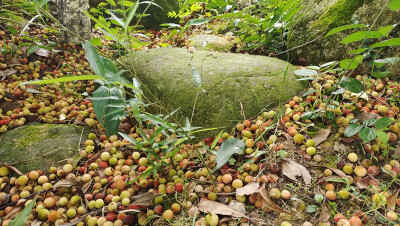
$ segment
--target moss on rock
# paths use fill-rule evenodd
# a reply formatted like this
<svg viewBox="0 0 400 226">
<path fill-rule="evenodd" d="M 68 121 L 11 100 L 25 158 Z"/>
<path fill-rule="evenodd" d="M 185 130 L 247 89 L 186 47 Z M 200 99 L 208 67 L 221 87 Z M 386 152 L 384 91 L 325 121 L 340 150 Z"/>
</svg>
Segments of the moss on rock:
<svg viewBox="0 0 400 226">
<path fill-rule="evenodd" d="M 175 48 L 161 48 L 135 52 L 134 61 L 138 76 L 154 95 L 167 107 L 170 112 L 180 107 L 178 117 L 182 122 L 186 117 L 190 119 L 197 91 L 198 96 L 192 125 L 207 128 L 219 128 L 230 129 L 237 122 L 243 119 L 243 113 L 246 118 L 253 117 L 266 108 L 276 106 L 280 100 L 284 102 L 306 87 L 306 83 L 298 82 L 293 72 L 296 68 L 279 59 L 261 56 L 255 56 L 239 54 L 213 52 L 197 50 L 193 51 Z M 192 67 L 196 68 L 201 74 L 203 92 L 196 88 L 192 76 Z M 219 132 L 219 130 L 201 134 L 200 139 Z M 285 84 L 281 86 L 287 65 L 289 67 Z M 151 109 L 152 113 L 159 113 L 160 109 Z M 147 97 L 151 96 L 147 92 Z"/>
<path fill-rule="evenodd" d="M 201 50 L 215 51 L 222 52 L 226 52 L 230 50 L 233 45 L 230 41 L 226 39 L 226 38 L 215 35 L 205 34 L 196 34 L 198 35 L 193 35 L 189 37 L 189 39 L 195 47 L 196 49 Z"/>
<path fill-rule="evenodd" d="M 75 125 L 53 124 L 44 124 L 34 123 L 29 125 L 23 126 L 12 130 L 0 136 L 0 157 L 1 161 L 11 164 L 24 173 L 28 172 L 32 170 L 39 169 L 46 171 L 53 165 L 57 166 L 61 164 L 63 160 L 70 158 L 79 153 L 80 140 L 82 144 L 86 139 L 90 131 L 88 127 L 84 127 Z"/>
</svg>

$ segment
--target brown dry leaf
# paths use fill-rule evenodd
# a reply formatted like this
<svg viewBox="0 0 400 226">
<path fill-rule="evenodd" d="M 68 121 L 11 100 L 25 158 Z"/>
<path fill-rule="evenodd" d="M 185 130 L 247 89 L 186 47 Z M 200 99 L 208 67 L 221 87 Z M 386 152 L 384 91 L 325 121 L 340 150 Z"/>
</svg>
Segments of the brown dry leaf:
<svg viewBox="0 0 400 226">
<path fill-rule="evenodd" d="M 250 183 L 243 187 L 236 189 L 236 194 L 241 196 L 246 195 L 250 195 L 256 193 L 258 193 L 260 191 L 259 187 L 260 187 L 259 183 L 253 182 Z"/>
<path fill-rule="evenodd" d="M 20 175 L 23 175 L 18 169 L 10 165 L 9 165 L 6 163 L 0 161 L 0 165 L 6 166 L 6 167 L 10 169 L 16 173 Z"/>
<path fill-rule="evenodd" d="M 25 90 L 30 93 L 39 94 L 44 93 L 44 92 L 34 89 L 30 88 L 26 88 Z"/>
<path fill-rule="evenodd" d="M 329 207 L 325 202 L 322 206 L 319 218 L 316 220 L 319 222 L 328 222 L 330 217 L 330 209 Z"/>
<path fill-rule="evenodd" d="M 4 217 L 3 222 L 9 219 L 12 219 L 16 217 L 22 210 L 22 208 L 20 207 L 15 207 L 11 209 L 9 213 L 8 211 L 8 214 Z"/>
<path fill-rule="evenodd" d="M 279 213 L 285 213 L 291 215 L 289 212 L 281 208 L 275 204 L 269 196 L 265 188 L 265 184 L 264 183 L 261 189 L 260 188 L 260 193 L 263 199 L 264 200 L 266 201 L 268 205 L 267 208 L 268 208 Z"/>
<path fill-rule="evenodd" d="M 6 59 L 6 64 L 9 64 L 10 66 L 13 65 L 19 65 L 20 63 L 18 59 L 19 58 L 13 57 L 9 57 L 11 58 Z"/>
<path fill-rule="evenodd" d="M 358 188 L 363 189 L 365 189 L 369 187 L 370 182 L 371 178 L 370 180 L 369 176 L 366 176 L 366 177 L 358 179 L 356 184 Z"/>
<path fill-rule="evenodd" d="M 135 209 L 128 209 L 126 210 L 118 211 L 118 213 L 125 213 L 134 212 L 139 213 L 142 211 Z"/>
<path fill-rule="evenodd" d="M 400 189 L 388 198 L 387 199 L 387 209 L 388 213 L 390 211 L 394 211 L 396 206 L 397 198 L 400 191 Z"/>
<path fill-rule="evenodd" d="M 334 150 L 337 152 L 341 153 L 346 151 L 346 147 L 345 145 L 338 142 L 335 142 L 334 146 Z"/>
<path fill-rule="evenodd" d="M 234 210 L 235 210 L 243 214 L 246 214 L 246 210 L 244 204 L 235 200 L 233 200 L 229 202 L 228 206 Z"/>
<path fill-rule="evenodd" d="M 105 172 L 105 168 L 97 168 L 97 170 L 99 174 L 100 179 L 102 179 L 106 178 Z"/>
<path fill-rule="evenodd" d="M 347 144 L 350 144 L 356 140 L 355 138 L 349 137 L 350 138 L 345 137 L 340 139 L 342 140 L 341 141 Z"/>
<path fill-rule="evenodd" d="M 343 171 L 336 168 L 333 168 L 329 167 L 327 168 L 334 172 L 338 175 L 342 177 L 347 177 L 347 176 Z"/>
<path fill-rule="evenodd" d="M 40 221 L 36 219 L 31 223 L 31 226 L 40 226 L 43 222 L 44 221 Z"/>
<path fill-rule="evenodd" d="M 331 131 L 331 126 L 330 126 L 326 129 L 325 129 L 318 131 L 312 139 L 314 142 L 314 146 L 318 146 L 321 143 L 327 139 Z"/>
<path fill-rule="evenodd" d="M 86 193 L 90 187 L 91 184 L 93 180 L 93 177 L 91 180 L 87 182 L 82 185 L 82 189 L 83 193 Z"/>
<path fill-rule="evenodd" d="M 51 52 L 49 50 L 41 48 L 40 48 L 36 50 L 35 53 L 36 54 L 40 56 L 47 57 L 49 57 Z"/>
<path fill-rule="evenodd" d="M 196 182 L 192 181 L 193 182 L 189 182 L 186 186 L 186 194 L 192 193 L 194 191 L 196 184 Z"/>
<path fill-rule="evenodd" d="M 134 200 L 131 204 L 132 205 L 143 205 L 147 206 L 155 204 L 154 203 L 154 199 L 161 194 L 151 193 L 147 193 L 139 195 L 132 197 L 133 201 Z"/>
<path fill-rule="evenodd" d="M 372 113 L 366 113 L 364 110 L 363 112 L 356 116 L 355 119 L 358 119 L 360 123 L 361 123 L 369 119 L 376 119 L 380 116 L 378 114 Z"/>
<path fill-rule="evenodd" d="M 285 158 L 284 160 L 285 160 L 282 164 L 282 173 L 289 178 L 295 181 L 297 181 L 296 176 L 300 176 L 303 177 L 304 182 L 308 185 L 311 184 L 312 177 L 311 176 L 308 170 L 303 166 L 289 159 Z"/>
<path fill-rule="evenodd" d="M 52 187 L 55 188 L 62 187 L 66 187 L 77 186 L 81 184 L 81 183 L 73 179 L 63 179 L 59 181 Z"/>
<path fill-rule="evenodd" d="M 0 102 L 0 109 L 4 110 L 2 111 L 4 112 L 11 111 L 22 106 L 22 104 L 17 100 L 11 100 L 13 101 L 8 101 Z"/>
<path fill-rule="evenodd" d="M 228 216 L 237 217 L 249 218 L 249 217 L 235 210 L 224 204 L 217 202 L 209 200 L 204 200 L 206 201 L 201 201 L 198 205 L 199 210 L 202 212 L 208 213 L 212 213 L 224 215 Z"/>
<path fill-rule="evenodd" d="M 0 78 L 1 76 L 3 81 L 6 77 L 7 77 L 17 72 L 17 70 L 11 69 L 6 69 L 8 70 L 0 71 Z"/>
</svg>

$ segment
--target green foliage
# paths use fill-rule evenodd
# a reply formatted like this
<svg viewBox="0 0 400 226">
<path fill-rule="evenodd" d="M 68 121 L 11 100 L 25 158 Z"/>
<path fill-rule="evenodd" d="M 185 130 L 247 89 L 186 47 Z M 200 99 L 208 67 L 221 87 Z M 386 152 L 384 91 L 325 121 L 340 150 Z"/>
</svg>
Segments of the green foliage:
<svg viewBox="0 0 400 226">
<path fill-rule="evenodd" d="M 20 226 L 25 225 L 32 210 L 36 203 L 37 195 L 19 214 L 7 225 L 12 226 Z"/>
<path fill-rule="evenodd" d="M 243 152 L 245 148 L 245 144 L 243 140 L 241 140 L 234 138 L 229 138 L 223 142 L 218 152 L 217 153 L 216 161 L 217 165 L 216 166 L 211 173 L 212 174 L 214 173 L 220 168 L 227 163 L 234 153 L 235 154 L 239 154 Z"/>
<path fill-rule="evenodd" d="M 392 120 L 387 117 L 383 117 L 379 119 L 370 119 L 365 121 L 361 124 L 351 124 L 345 129 L 344 134 L 347 137 L 351 137 L 357 134 L 363 141 L 364 142 L 368 142 L 378 137 L 383 143 L 387 143 L 389 138 L 387 134 L 383 131 L 386 130 L 392 124 Z M 375 128 L 370 128 L 373 124 Z"/>
</svg>

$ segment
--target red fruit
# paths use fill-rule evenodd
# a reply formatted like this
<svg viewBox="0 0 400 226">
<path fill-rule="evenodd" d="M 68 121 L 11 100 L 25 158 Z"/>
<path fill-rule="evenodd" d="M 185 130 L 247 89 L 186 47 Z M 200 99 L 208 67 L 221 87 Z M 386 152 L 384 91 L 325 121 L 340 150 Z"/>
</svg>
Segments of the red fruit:
<svg viewBox="0 0 400 226">
<path fill-rule="evenodd" d="M 349 221 L 351 226 L 361 226 L 362 224 L 362 220 L 358 217 L 354 216 L 350 218 Z"/>
<path fill-rule="evenodd" d="M 179 182 L 180 183 L 175 184 L 175 190 L 178 192 L 182 192 L 184 187 L 183 183 Z"/>
<path fill-rule="evenodd" d="M 100 161 L 98 165 L 99 165 L 100 168 L 107 168 L 108 167 L 108 163 L 104 161 Z"/>
<path fill-rule="evenodd" d="M 175 192 L 175 190 L 174 186 L 170 185 L 168 185 L 166 189 L 166 192 L 169 194 L 171 194 Z"/>
<path fill-rule="evenodd" d="M 279 165 L 275 163 L 272 163 L 269 165 L 269 169 L 272 173 L 277 174 L 280 170 L 280 169 Z"/>
<path fill-rule="evenodd" d="M 185 169 L 187 167 L 188 163 L 188 159 L 183 159 L 179 164 L 179 166 L 183 169 Z"/>
<path fill-rule="evenodd" d="M 127 207 L 129 208 L 127 209 L 134 209 L 139 210 L 139 206 L 137 205 L 131 205 Z"/>
<path fill-rule="evenodd" d="M 114 212 L 109 212 L 106 216 L 107 221 L 115 221 L 117 218 L 117 214 Z"/>
<path fill-rule="evenodd" d="M 373 166 L 368 167 L 368 174 L 370 174 L 370 176 L 375 177 L 378 175 L 379 175 L 380 171 L 379 167 L 374 165 L 371 165 Z"/>
<path fill-rule="evenodd" d="M 139 172 L 143 172 L 148 168 L 145 166 L 140 166 L 138 169 Z"/>
<path fill-rule="evenodd" d="M 122 220 L 124 220 L 125 216 L 126 218 L 126 213 L 120 213 L 117 215 L 117 219 Z"/>
<path fill-rule="evenodd" d="M 358 211 L 360 212 L 356 212 L 355 215 L 355 216 L 360 218 L 361 219 L 363 223 L 367 223 L 368 221 L 368 217 L 364 212 Z"/>
<path fill-rule="evenodd" d="M 156 205 L 154 208 L 154 212 L 157 214 L 162 214 L 163 210 L 163 209 L 162 205 Z"/>
<path fill-rule="evenodd" d="M 0 125 L 7 125 L 8 123 L 8 121 L 4 119 L 3 119 L 1 120 L 0 121 Z"/>
<path fill-rule="evenodd" d="M 264 149 L 266 146 L 264 142 L 260 141 L 256 143 L 256 147 L 258 147 L 260 149 Z"/>
<path fill-rule="evenodd" d="M 346 218 L 343 214 L 339 213 L 338 213 L 334 215 L 334 220 L 336 223 L 340 220 L 342 219 L 346 219 Z"/>
<path fill-rule="evenodd" d="M 134 216 L 130 215 L 129 215 L 125 216 L 125 217 L 123 221 L 124 225 L 135 225 L 135 220 Z"/>
<path fill-rule="evenodd" d="M 83 166 L 82 165 L 79 169 L 79 173 L 81 174 L 84 174 L 86 169 L 86 165 Z"/>
</svg>

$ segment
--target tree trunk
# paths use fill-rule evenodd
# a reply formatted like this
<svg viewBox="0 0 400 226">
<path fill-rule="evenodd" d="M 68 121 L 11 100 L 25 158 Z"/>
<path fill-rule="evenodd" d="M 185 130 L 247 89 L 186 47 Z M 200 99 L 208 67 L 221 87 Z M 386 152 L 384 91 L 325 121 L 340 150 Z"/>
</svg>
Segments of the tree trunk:
<svg viewBox="0 0 400 226">
<path fill-rule="evenodd" d="M 89 11 L 89 0 L 57 0 L 57 10 L 58 18 L 61 24 L 66 27 L 69 31 L 77 35 L 86 40 L 90 40 L 91 36 L 91 23 L 90 18 L 85 15 L 82 11 Z M 82 41 L 82 40 L 70 33 L 66 31 L 62 30 L 60 33 L 60 42 L 72 42 L 74 43 Z"/>
</svg>

